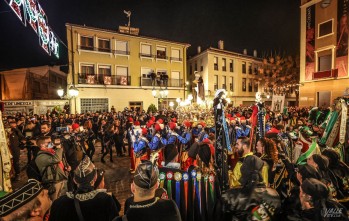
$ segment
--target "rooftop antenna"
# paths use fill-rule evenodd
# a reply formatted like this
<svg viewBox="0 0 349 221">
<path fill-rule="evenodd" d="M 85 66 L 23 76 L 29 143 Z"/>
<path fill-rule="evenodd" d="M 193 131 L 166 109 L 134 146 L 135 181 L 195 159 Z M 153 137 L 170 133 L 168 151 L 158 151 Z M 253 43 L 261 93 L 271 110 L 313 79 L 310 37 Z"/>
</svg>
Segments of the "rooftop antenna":
<svg viewBox="0 0 349 221">
<path fill-rule="evenodd" d="M 124 10 L 124 12 L 128 18 L 128 25 L 127 25 L 129 28 L 130 30 L 130 21 L 131 15 L 131 11 L 128 11 Z"/>
</svg>

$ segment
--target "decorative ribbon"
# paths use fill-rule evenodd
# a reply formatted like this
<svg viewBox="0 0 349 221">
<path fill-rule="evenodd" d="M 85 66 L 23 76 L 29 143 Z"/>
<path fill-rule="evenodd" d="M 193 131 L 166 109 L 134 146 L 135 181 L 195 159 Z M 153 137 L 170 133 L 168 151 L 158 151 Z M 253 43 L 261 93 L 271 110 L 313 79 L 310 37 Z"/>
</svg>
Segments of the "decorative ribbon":
<svg viewBox="0 0 349 221">
<path fill-rule="evenodd" d="M 301 165 L 303 165 L 307 163 L 305 160 L 313 154 L 316 149 L 317 145 L 316 141 L 314 138 L 312 141 L 312 144 L 310 145 L 308 150 L 299 157 L 296 164 Z"/>
<path fill-rule="evenodd" d="M 215 178 L 213 174 L 210 174 L 209 177 L 209 189 L 211 197 L 213 204 L 215 203 L 215 199 L 214 184 Z"/>
<path fill-rule="evenodd" d="M 180 192 L 181 194 L 180 187 L 180 182 L 182 178 L 182 174 L 180 172 L 176 172 L 174 175 L 174 178 L 176 182 L 176 187 L 175 200 L 178 207 L 178 208 L 182 208 L 180 206 Z"/>
<path fill-rule="evenodd" d="M 189 176 L 187 172 L 185 172 L 183 173 L 184 189 L 184 198 L 185 208 L 185 212 L 187 212 L 188 200 L 188 184 Z"/>
<path fill-rule="evenodd" d="M 197 181 L 196 189 L 196 193 L 198 201 L 200 214 L 202 213 L 201 198 L 201 175 L 202 175 L 200 171 L 198 171 L 196 177 L 196 183 Z"/>
<path fill-rule="evenodd" d="M 204 177 L 204 186 L 205 190 L 206 204 L 206 210 L 209 211 L 208 205 L 209 205 L 208 201 L 209 203 L 208 194 L 209 194 L 208 189 L 208 174 L 205 174 Z"/>
<path fill-rule="evenodd" d="M 174 198 L 172 196 L 172 186 L 173 172 L 169 171 L 169 173 L 168 171 L 166 175 L 167 181 L 167 190 L 169 198 L 170 199 Z"/>
<path fill-rule="evenodd" d="M 196 178 L 197 174 L 195 170 L 192 170 L 191 173 L 192 182 L 193 186 L 192 188 L 193 194 L 192 198 L 193 200 L 193 204 L 194 206 L 194 201 L 196 193 Z"/>
<path fill-rule="evenodd" d="M 321 144 L 325 144 L 330 133 L 331 132 L 334 125 L 336 121 L 338 116 L 338 112 L 336 111 L 332 111 L 334 112 L 330 114 L 329 117 L 330 118 L 327 125 L 326 126 L 325 130 L 322 137 L 320 141 Z"/>
<path fill-rule="evenodd" d="M 347 111 L 348 113 L 347 105 L 344 99 L 341 99 L 342 107 L 342 111 L 341 122 L 340 129 L 339 142 L 342 144 L 346 143 L 345 142 L 346 127 L 347 117 Z"/>
<path fill-rule="evenodd" d="M 330 133 L 326 142 L 326 146 L 331 147 L 333 147 L 335 140 L 338 134 L 339 127 L 340 125 L 341 114 L 340 112 L 335 123 L 333 127 L 331 132 Z"/>
<path fill-rule="evenodd" d="M 163 188 L 164 186 L 164 181 L 166 177 L 166 174 L 163 172 L 162 171 L 159 175 L 160 183 L 160 188 Z"/>
</svg>

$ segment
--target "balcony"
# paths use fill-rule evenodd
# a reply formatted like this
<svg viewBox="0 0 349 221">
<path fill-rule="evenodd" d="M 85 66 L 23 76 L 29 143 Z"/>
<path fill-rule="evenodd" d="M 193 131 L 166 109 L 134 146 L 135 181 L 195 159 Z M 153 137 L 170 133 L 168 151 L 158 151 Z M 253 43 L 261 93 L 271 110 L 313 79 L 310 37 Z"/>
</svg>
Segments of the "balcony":
<svg viewBox="0 0 349 221">
<path fill-rule="evenodd" d="M 81 84 L 101 85 L 131 85 L 131 76 L 113 75 L 109 76 L 98 74 L 93 74 L 79 73 L 78 76 L 78 83 Z"/>
<path fill-rule="evenodd" d="M 141 76 L 141 86 L 161 86 L 165 87 L 165 85 L 164 81 L 159 80 L 155 80 L 155 85 L 152 85 L 152 79 L 150 78 L 142 78 Z M 167 87 L 183 87 L 183 80 L 181 79 L 168 79 L 167 82 Z"/>
<path fill-rule="evenodd" d="M 230 72 L 234 72 L 234 70 L 231 66 L 230 68 Z"/>
<path fill-rule="evenodd" d="M 250 66 L 248 69 L 248 73 L 251 74 L 252 74 L 252 68 Z"/>
<path fill-rule="evenodd" d="M 313 75 L 313 80 L 317 80 L 327 78 L 337 78 L 338 76 L 338 69 L 331 69 L 333 70 L 324 71 L 314 72 Z"/>
<path fill-rule="evenodd" d="M 176 57 L 170 57 L 170 60 L 173 61 L 182 61 L 182 58 Z"/>
<path fill-rule="evenodd" d="M 226 71 L 226 66 L 223 66 L 222 69 L 222 71 Z"/>
<path fill-rule="evenodd" d="M 88 46 L 78 45 L 78 49 L 81 50 L 95 51 L 98 52 L 111 53 L 125 55 L 130 55 L 130 52 L 129 51 L 117 50 L 113 50 L 110 48 L 99 48 L 91 46 Z"/>
</svg>

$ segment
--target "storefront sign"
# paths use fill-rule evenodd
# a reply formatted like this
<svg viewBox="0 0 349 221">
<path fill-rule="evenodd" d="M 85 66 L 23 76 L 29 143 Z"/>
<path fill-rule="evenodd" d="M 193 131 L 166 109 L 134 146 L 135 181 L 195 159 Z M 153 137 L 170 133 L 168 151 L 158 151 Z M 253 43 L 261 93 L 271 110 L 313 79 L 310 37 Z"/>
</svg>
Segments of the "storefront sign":
<svg viewBox="0 0 349 221">
<path fill-rule="evenodd" d="M 5 106 L 5 107 L 10 106 L 32 106 L 33 104 L 33 102 L 31 101 L 11 101 L 9 102 L 4 102 Z"/>
</svg>

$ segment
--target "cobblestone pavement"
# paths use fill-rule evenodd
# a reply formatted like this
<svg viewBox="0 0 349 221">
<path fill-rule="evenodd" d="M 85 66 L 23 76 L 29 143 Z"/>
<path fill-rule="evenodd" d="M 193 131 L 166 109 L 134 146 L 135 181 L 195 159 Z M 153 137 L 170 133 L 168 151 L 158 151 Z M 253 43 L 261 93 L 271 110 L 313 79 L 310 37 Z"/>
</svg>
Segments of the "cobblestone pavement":
<svg viewBox="0 0 349 221">
<path fill-rule="evenodd" d="M 98 168 L 102 168 L 106 171 L 105 174 L 105 182 L 107 190 L 113 193 L 119 201 L 122 206 L 122 210 L 123 212 L 124 203 L 127 198 L 131 196 L 130 184 L 132 181 L 133 175 L 129 172 L 130 166 L 130 158 L 126 156 L 127 157 L 117 157 L 115 151 L 115 147 L 113 150 L 113 162 L 109 162 L 109 154 L 105 158 L 106 163 L 101 163 L 101 148 L 100 143 L 96 143 L 96 151 L 93 158 L 95 166 Z M 14 190 L 22 186 L 28 179 L 26 174 L 27 154 L 27 150 L 21 150 L 20 161 L 21 172 L 20 177 L 20 181 L 12 182 L 13 188 Z"/>
</svg>

